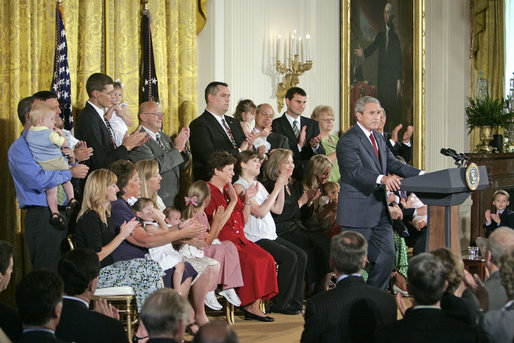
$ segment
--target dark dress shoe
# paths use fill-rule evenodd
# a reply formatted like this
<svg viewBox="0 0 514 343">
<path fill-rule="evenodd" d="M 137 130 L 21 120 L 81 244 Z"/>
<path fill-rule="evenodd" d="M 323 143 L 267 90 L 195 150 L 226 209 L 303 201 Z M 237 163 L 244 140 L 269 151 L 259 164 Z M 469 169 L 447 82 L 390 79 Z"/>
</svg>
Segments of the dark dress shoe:
<svg viewBox="0 0 514 343">
<path fill-rule="evenodd" d="M 244 315 L 244 319 L 247 320 L 255 320 L 265 322 L 273 322 L 275 319 L 271 317 L 267 316 L 262 317 L 254 314 L 246 310 L 245 309 Z"/>
<path fill-rule="evenodd" d="M 297 315 L 301 313 L 301 310 L 297 309 L 295 309 L 292 307 L 288 305 L 286 305 L 282 308 L 281 309 L 277 308 L 273 305 L 271 305 L 267 310 L 268 313 L 279 313 L 289 315 Z"/>
</svg>

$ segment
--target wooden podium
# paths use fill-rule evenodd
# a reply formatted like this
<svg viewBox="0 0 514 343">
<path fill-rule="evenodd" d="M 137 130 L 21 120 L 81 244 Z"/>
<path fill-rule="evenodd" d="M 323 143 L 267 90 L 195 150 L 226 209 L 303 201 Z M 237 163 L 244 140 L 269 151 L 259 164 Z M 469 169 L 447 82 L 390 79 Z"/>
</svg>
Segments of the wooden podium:
<svg viewBox="0 0 514 343">
<path fill-rule="evenodd" d="M 468 186 L 466 180 L 466 168 L 451 168 L 409 178 L 402 180 L 401 189 L 403 191 L 414 192 L 421 201 L 428 206 L 428 220 L 426 233 L 427 237 L 425 250 L 428 251 L 441 247 L 447 247 L 460 256 L 461 252 L 459 233 L 459 223 L 458 206 L 464 202 L 473 192 Z M 489 185 L 487 171 L 484 166 L 478 167 L 479 175 L 478 184 L 476 190 L 484 189 Z"/>
</svg>

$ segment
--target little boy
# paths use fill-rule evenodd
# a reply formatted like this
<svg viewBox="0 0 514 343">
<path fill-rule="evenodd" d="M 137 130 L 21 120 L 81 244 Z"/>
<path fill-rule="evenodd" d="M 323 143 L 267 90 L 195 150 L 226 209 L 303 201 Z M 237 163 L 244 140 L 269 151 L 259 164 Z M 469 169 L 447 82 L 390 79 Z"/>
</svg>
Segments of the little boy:
<svg viewBox="0 0 514 343">
<path fill-rule="evenodd" d="M 485 212 L 485 217 L 486 221 L 484 225 L 486 236 L 487 237 L 497 228 L 501 226 L 506 226 L 514 229 L 514 211 L 513 211 L 506 207 L 510 204 L 509 199 L 509 194 L 504 190 L 497 190 L 494 194 L 492 203 L 495 209 L 493 214 L 490 209 Z"/>
<path fill-rule="evenodd" d="M 61 154 L 61 147 L 66 147 L 67 143 L 65 136 L 61 130 L 55 127 L 55 111 L 45 103 L 40 102 L 35 104 L 29 115 L 32 125 L 27 134 L 26 140 L 33 155 L 35 160 L 39 163 L 44 170 L 66 170 L 70 168 L 67 159 Z M 62 230 L 66 228 L 63 217 L 60 214 L 58 209 L 57 186 L 46 190 L 47 202 L 51 212 L 50 222 L 55 229 Z M 66 210 L 69 214 L 79 207 L 78 201 L 74 199 L 74 191 L 71 182 L 68 181 L 62 184 L 69 202 Z"/>
<path fill-rule="evenodd" d="M 334 225 L 337 215 L 337 210 L 338 198 L 340 187 L 338 183 L 334 182 L 327 182 L 322 185 L 322 191 L 323 195 L 320 197 L 319 202 L 318 220 L 322 229 L 325 231 L 331 229 Z"/>
</svg>

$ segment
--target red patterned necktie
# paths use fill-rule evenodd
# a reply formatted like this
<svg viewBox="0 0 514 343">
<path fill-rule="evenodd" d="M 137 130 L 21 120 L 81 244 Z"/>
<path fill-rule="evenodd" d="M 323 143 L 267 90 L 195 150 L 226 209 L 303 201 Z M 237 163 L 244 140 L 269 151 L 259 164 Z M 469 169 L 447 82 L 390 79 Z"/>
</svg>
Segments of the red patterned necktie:
<svg viewBox="0 0 514 343">
<path fill-rule="evenodd" d="M 226 122 L 224 118 L 222 118 L 222 122 L 225 130 L 234 148 L 236 149 L 237 147 L 235 140 L 230 129 L 230 128 Z"/>
<path fill-rule="evenodd" d="M 380 158 L 378 148 L 373 134 L 371 133 L 369 137 L 373 146 L 374 149 L 377 156 L 377 158 L 381 159 Z"/>
</svg>

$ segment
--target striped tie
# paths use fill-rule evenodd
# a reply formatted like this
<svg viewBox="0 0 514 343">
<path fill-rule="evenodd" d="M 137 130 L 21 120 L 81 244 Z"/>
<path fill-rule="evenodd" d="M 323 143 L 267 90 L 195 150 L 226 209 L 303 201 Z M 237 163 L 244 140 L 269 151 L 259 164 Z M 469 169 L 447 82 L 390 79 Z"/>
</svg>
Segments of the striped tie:
<svg viewBox="0 0 514 343">
<path fill-rule="evenodd" d="M 234 138 L 231 131 L 224 118 L 222 118 L 222 122 L 225 130 L 232 144 L 234 149 L 237 149 L 237 146 Z"/>
<path fill-rule="evenodd" d="M 115 135 L 111 125 L 109 122 L 105 114 L 104 117 L 104 121 L 111 139 L 112 142 L 114 146 L 114 148 L 117 148 L 116 140 L 115 139 Z"/>
<path fill-rule="evenodd" d="M 299 137 L 300 131 L 298 125 L 299 124 L 297 119 L 293 121 L 293 130 L 296 137 L 297 138 Z"/>
</svg>

